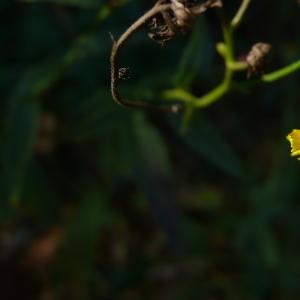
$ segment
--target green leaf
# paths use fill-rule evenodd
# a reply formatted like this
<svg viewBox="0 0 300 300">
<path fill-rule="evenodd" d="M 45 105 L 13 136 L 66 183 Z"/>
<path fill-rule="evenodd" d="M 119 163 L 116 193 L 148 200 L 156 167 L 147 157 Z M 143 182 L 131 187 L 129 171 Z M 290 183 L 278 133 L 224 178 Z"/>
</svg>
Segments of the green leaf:
<svg viewBox="0 0 300 300">
<path fill-rule="evenodd" d="M 23 2 L 30 3 L 53 3 L 63 5 L 68 5 L 84 7 L 91 7 L 100 5 L 104 2 L 101 0 L 23 0 Z"/>
<path fill-rule="evenodd" d="M 117 128 L 123 128 L 124 125 L 128 117 L 127 111 L 121 108 L 112 101 L 110 91 L 101 89 L 99 90 L 93 95 L 89 97 L 78 97 L 75 92 L 69 96 L 70 95 L 64 95 L 64 96 L 60 104 L 59 104 L 65 119 L 66 134 L 70 140 L 71 139 L 79 140 L 102 137 L 105 133 L 106 136 L 109 130 Z"/>
<path fill-rule="evenodd" d="M 2 142 L 1 161 L 2 166 L 0 175 L 1 181 L 1 185 L 0 189 L 2 205 L 9 206 L 11 202 L 18 201 L 19 194 L 23 176 L 28 163 L 32 156 L 34 151 L 34 146 L 36 139 L 39 124 L 40 104 L 36 99 L 29 97 L 27 93 L 28 81 L 24 80 L 16 88 L 15 92 L 9 100 L 8 105 L 6 121 L 4 132 L 4 137 Z"/>
<path fill-rule="evenodd" d="M 171 177 L 171 168 L 166 148 L 164 142 L 158 132 L 153 128 L 149 122 L 147 122 L 142 114 L 137 114 L 135 120 L 135 128 L 136 136 L 142 159 L 149 172 L 162 175 L 167 177 Z"/>
<path fill-rule="evenodd" d="M 197 75 L 201 68 L 205 74 L 205 78 L 207 78 L 207 74 L 211 64 L 214 51 L 212 51 L 209 38 L 208 28 L 204 18 L 201 18 L 196 24 L 190 39 L 184 50 L 179 63 L 176 71 L 173 77 L 173 85 L 182 87 L 189 86 Z"/>
<path fill-rule="evenodd" d="M 97 183 L 92 184 L 94 185 L 89 184 L 88 191 L 82 201 L 71 214 L 65 229 L 64 238 L 63 242 L 59 249 L 56 267 L 58 271 L 58 283 L 64 282 L 64 284 L 61 288 L 60 292 L 62 293 L 71 286 L 75 289 L 78 294 L 76 299 L 85 299 L 88 279 L 93 271 L 94 262 L 97 252 L 96 244 L 101 232 L 103 232 L 103 226 L 107 226 L 117 221 L 111 217 L 111 214 L 106 204 L 106 198 L 102 192 L 96 188 Z"/>
<path fill-rule="evenodd" d="M 230 145 L 228 143 L 221 135 L 217 128 L 204 115 L 205 114 L 201 114 L 194 118 L 190 127 L 187 132 L 182 136 L 187 145 L 192 148 L 195 152 L 212 164 L 229 174 L 238 177 L 242 177 L 244 173 L 241 162 Z"/>
<path fill-rule="evenodd" d="M 149 202 L 153 212 L 162 228 L 166 234 L 168 240 L 174 252 L 181 252 L 181 240 L 179 230 L 179 210 L 177 202 L 176 188 L 172 178 L 172 168 L 164 141 L 157 130 L 145 118 L 143 114 L 136 114 L 136 118 L 134 120 L 134 125 L 136 141 L 136 155 L 135 157 L 138 177 L 141 185 L 146 197 Z"/>
</svg>

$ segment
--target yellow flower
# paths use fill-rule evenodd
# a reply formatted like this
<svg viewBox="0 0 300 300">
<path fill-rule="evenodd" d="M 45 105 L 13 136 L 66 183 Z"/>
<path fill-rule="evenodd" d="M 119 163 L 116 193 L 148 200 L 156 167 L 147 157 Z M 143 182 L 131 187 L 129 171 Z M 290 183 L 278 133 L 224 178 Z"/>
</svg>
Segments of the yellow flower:
<svg viewBox="0 0 300 300">
<path fill-rule="evenodd" d="M 291 156 L 296 156 L 300 155 L 300 130 L 298 129 L 294 129 L 287 137 L 287 138 L 291 145 Z M 300 160 L 300 157 L 297 159 Z"/>
</svg>

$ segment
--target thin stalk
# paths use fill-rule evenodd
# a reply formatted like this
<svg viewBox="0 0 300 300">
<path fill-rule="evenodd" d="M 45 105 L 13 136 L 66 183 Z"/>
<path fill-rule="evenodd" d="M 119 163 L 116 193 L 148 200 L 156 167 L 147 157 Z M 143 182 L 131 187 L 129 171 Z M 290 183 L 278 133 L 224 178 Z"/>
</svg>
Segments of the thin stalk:
<svg viewBox="0 0 300 300">
<path fill-rule="evenodd" d="M 226 51 L 224 51 L 225 69 L 223 80 L 219 86 L 218 86 L 207 94 L 198 99 L 196 103 L 195 102 L 195 107 L 202 108 L 210 105 L 218 100 L 228 92 L 230 88 L 234 71 L 234 70 L 227 66 L 234 62 L 233 39 L 231 28 L 224 22 L 222 22 L 223 28 L 224 43 L 226 47 Z"/>
<path fill-rule="evenodd" d="M 223 80 L 217 87 L 205 95 L 199 98 L 195 98 L 194 100 L 190 102 L 190 107 L 185 111 L 183 124 L 183 128 L 186 129 L 192 117 L 195 108 L 204 108 L 212 104 L 217 101 L 222 97 L 230 90 L 234 71 L 233 69 L 229 68 L 229 64 L 234 63 L 233 37 L 231 27 L 222 19 L 222 25 L 224 41 L 225 48 L 223 52 L 224 64 L 225 62 L 225 68 Z"/>
<path fill-rule="evenodd" d="M 111 64 L 111 91 L 113 99 L 116 103 L 124 107 L 133 108 L 149 109 L 158 110 L 164 110 L 170 112 L 176 112 L 180 109 L 178 105 L 172 105 L 168 107 L 158 107 L 149 103 L 141 101 L 130 101 L 125 99 L 121 97 L 118 90 L 119 78 L 119 65 L 118 61 L 120 49 L 123 47 L 125 42 L 143 25 L 150 19 L 156 15 L 162 13 L 171 9 L 171 4 L 159 4 L 162 2 L 160 1 L 156 4 L 148 11 L 129 27 L 121 36 L 118 40 L 114 40 L 112 34 L 111 36 L 113 43 L 110 60 Z"/>
<path fill-rule="evenodd" d="M 273 72 L 263 75 L 261 78 L 263 82 L 267 82 L 268 83 L 273 82 L 289 75 L 295 72 L 300 69 L 300 58 L 299 60 L 287 66 Z"/>
<path fill-rule="evenodd" d="M 240 7 L 239 8 L 236 14 L 232 20 L 231 23 L 231 27 L 234 29 L 236 29 L 239 25 L 245 14 L 251 2 L 251 0 L 243 0 Z"/>
</svg>

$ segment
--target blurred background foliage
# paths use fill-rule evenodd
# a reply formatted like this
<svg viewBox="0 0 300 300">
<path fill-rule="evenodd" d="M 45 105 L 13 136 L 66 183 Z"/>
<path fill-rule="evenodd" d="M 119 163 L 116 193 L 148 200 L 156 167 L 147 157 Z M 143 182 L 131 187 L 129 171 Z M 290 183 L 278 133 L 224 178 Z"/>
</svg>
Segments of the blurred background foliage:
<svg viewBox="0 0 300 300">
<path fill-rule="evenodd" d="M 151 5 L 153 1 L 131 0 L 29 0 L 25 1 L 1 0 L 0 5 L 1 41 L 0 100 L 0 299 L 42 299 L 198 299 L 209 300 L 300 299 L 300 189 L 299 184 L 300 164 L 289 157 L 289 146 L 285 139 L 286 134 L 299 126 L 300 106 L 299 72 L 273 84 L 235 91 L 214 105 L 196 114 L 186 135 L 180 133 L 181 114 L 176 116 L 123 109 L 112 102 L 109 89 L 109 59 L 111 44 L 109 33 L 118 36 Z M 192 31 L 161 48 L 146 37 L 146 30 L 137 33 L 122 52 L 122 62 L 131 68 L 131 79 L 122 85 L 122 92 L 132 99 L 160 100 L 157 95 L 166 88 L 177 86 L 188 87 L 195 95 L 201 95 L 219 82 L 222 76 L 222 61 L 215 52 L 214 44 L 221 39 L 220 27 L 213 10 L 199 19 Z M 294 1 L 266 1 L 254 1 L 237 35 L 237 53 L 242 56 L 258 41 L 270 42 L 274 49 L 270 70 L 283 66 L 299 58 L 299 5 Z M 240 1 L 225 1 L 225 13 L 231 17 Z"/>
</svg>

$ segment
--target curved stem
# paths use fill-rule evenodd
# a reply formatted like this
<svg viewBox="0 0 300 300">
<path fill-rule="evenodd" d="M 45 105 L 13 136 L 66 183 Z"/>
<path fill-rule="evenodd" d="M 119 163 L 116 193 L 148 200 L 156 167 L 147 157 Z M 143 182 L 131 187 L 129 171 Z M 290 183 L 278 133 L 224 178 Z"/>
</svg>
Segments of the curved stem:
<svg viewBox="0 0 300 300">
<path fill-rule="evenodd" d="M 236 29 L 239 25 L 247 10 L 251 2 L 251 0 L 243 0 L 240 7 L 231 22 L 231 27 L 234 29 Z"/>
<path fill-rule="evenodd" d="M 273 82 L 289 75 L 297 71 L 298 70 L 300 70 L 300 58 L 299 60 L 287 66 L 273 72 L 266 74 L 261 77 L 261 80 L 268 83 Z"/>
<path fill-rule="evenodd" d="M 165 91 L 162 95 L 163 98 L 167 100 L 175 100 L 179 101 L 184 102 L 188 105 L 192 104 L 192 107 L 197 108 L 204 108 L 212 104 L 217 101 L 223 96 L 227 93 L 230 87 L 232 79 L 232 72 L 230 69 L 226 69 L 225 72 L 223 81 L 215 88 L 203 96 L 197 97 L 185 90 L 180 88 L 176 88 Z"/>
<path fill-rule="evenodd" d="M 171 112 L 176 112 L 180 109 L 178 105 L 172 105 L 168 107 L 158 107 L 146 102 L 140 101 L 135 101 L 133 102 L 122 98 L 119 93 L 118 89 L 119 77 L 119 65 L 118 63 L 119 51 L 127 40 L 146 22 L 157 14 L 162 13 L 171 9 L 171 4 L 161 4 L 161 1 L 159 1 L 148 11 L 129 27 L 121 36 L 116 42 L 111 34 L 113 42 L 110 59 L 111 65 L 111 91 L 113 99 L 116 103 L 124 107 L 163 110 Z"/>
<path fill-rule="evenodd" d="M 198 99 L 194 106 L 201 108 L 208 106 L 217 101 L 229 91 L 231 85 L 234 69 L 229 67 L 229 66 L 234 64 L 234 49 L 232 32 L 231 28 L 227 25 L 225 20 L 222 20 L 222 26 L 224 41 L 225 50 L 223 54 L 225 65 L 225 70 L 223 80 L 220 85 L 219 85 L 214 89 L 205 95 Z"/>
<path fill-rule="evenodd" d="M 202 97 L 196 97 L 187 91 L 177 88 L 163 92 L 163 98 L 171 100 L 178 100 L 186 103 L 186 109 L 183 120 L 183 130 L 186 130 L 191 119 L 193 112 L 195 108 L 204 108 L 212 104 L 220 99 L 231 89 L 233 74 L 237 71 L 242 69 L 240 65 L 236 68 L 231 67 L 236 64 L 237 64 L 234 59 L 234 46 L 233 41 L 232 30 L 223 19 L 222 22 L 222 26 L 224 39 L 224 43 L 219 43 L 217 47 L 220 53 L 224 59 L 225 67 L 224 76 L 222 82 L 215 88 Z M 243 69 L 245 69 L 245 65 L 242 65 Z"/>
</svg>

